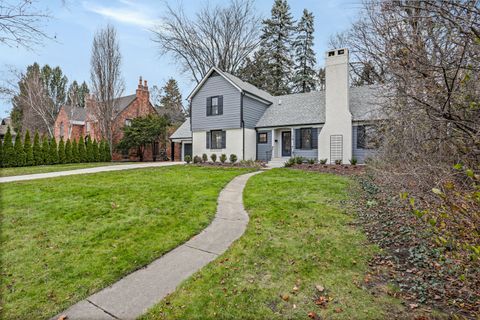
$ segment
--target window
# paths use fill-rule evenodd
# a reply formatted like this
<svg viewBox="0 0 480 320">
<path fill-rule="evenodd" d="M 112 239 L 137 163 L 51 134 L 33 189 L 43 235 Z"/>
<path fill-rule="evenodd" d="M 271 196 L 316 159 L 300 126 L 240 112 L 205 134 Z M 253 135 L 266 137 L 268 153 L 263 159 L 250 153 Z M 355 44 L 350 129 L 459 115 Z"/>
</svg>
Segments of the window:
<svg viewBox="0 0 480 320">
<path fill-rule="evenodd" d="M 125 119 L 125 126 L 126 126 L 130 127 L 132 124 L 132 120 L 130 119 Z"/>
<path fill-rule="evenodd" d="M 301 149 L 312 149 L 312 129 L 310 128 L 305 128 L 301 129 Z"/>
<path fill-rule="evenodd" d="M 62 121 L 60 124 L 60 130 L 59 128 L 60 134 L 60 138 L 63 138 L 64 136 L 64 125 Z"/>
<path fill-rule="evenodd" d="M 86 132 L 89 133 L 90 131 L 90 122 L 86 122 Z"/>
<path fill-rule="evenodd" d="M 223 113 L 223 96 L 215 96 L 211 97 L 207 97 L 207 116 L 211 116 L 222 115 Z"/>
<path fill-rule="evenodd" d="M 262 143 L 263 144 L 268 142 L 268 134 L 265 132 L 262 132 L 258 133 L 258 143 Z"/>
<path fill-rule="evenodd" d="M 373 125 L 360 125 L 362 126 L 357 126 L 357 148 L 360 149 L 375 149 L 379 147 L 379 138 L 376 127 Z"/>
<path fill-rule="evenodd" d="M 221 130 L 213 130 L 209 132 L 207 132 L 206 139 L 206 148 L 209 149 L 222 149 L 226 148 L 226 132 Z"/>
</svg>

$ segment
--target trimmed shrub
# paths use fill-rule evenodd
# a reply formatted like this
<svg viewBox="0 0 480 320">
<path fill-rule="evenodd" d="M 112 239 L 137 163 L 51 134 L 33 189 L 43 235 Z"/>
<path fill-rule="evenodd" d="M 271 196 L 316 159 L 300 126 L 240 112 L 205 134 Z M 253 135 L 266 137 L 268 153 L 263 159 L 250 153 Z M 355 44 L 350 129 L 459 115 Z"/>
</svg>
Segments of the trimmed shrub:
<svg viewBox="0 0 480 320">
<path fill-rule="evenodd" d="M 326 164 L 327 163 L 327 159 L 320 159 L 320 164 Z"/>
<path fill-rule="evenodd" d="M 191 164 L 189 163 L 193 160 L 192 159 L 190 155 L 186 155 L 184 158 L 184 159 L 187 164 Z"/>
<path fill-rule="evenodd" d="M 296 161 L 295 157 L 293 157 L 289 158 L 284 164 L 284 167 L 289 167 L 293 166 L 296 162 Z"/>
<path fill-rule="evenodd" d="M 217 155 L 215 154 L 213 154 L 210 156 L 213 163 L 215 163 L 217 159 Z"/>
<path fill-rule="evenodd" d="M 219 159 L 221 163 L 225 163 L 227 159 L 227 155 L 225 154 L 221 154 L 220 159 Z"/>
<path fill-rule="evenodd" d="M 15 141 L 14 149 L 15 159 L 15 166 L 16 166 L 20 167 L 25 165 L 25 153 L 23 147 L 23 146 L 20 135 L 17 135 Z"/>
<path fill-rule="evenodd" d="M 358 161 L 357 158 L 353 157 L 351 157 L 353 158 L 349 160 L 351 165 L 355 165 L 354 166 L 356 165 Z"/>
<path fill-rule="evenodd" d="M 335 160 L 335 164 L 337 165 L 341 165 L 342 164 L 342 160 Z"/>
<path fill-rule="evenodd" d="M 296 165 L 297 164 L 302 164 L 304 160 L 304 158 L 300 156 L 295 156 L 297 157 L 294 157 Z"/>
<path fill-rule="evenodd" d="M 202 156 L 202 162 L 207 162 L 208 161 L 208 157 L 207 154 L 204 153 Z"/>
<path fill-rule="evenodd" d="M 10 127 L 8 127 L 7 131 L 4 137 L 3 156 L 4 154 L 4 165 L 7 167 L 11 167 L 16 165 L 15 156 L 15 152 L 12 140 L 12 136 L 11 134 Z"/>
<path fill-rule="evenodd" d="M 43 159 L 42 163 L 46 165 L 51 163 L 49 149 L 49 145 L 48 138 L 44 135 L 42 139 L 42 159 Z"/>
<path fill-rule="evenodd" d="M 94 162 L 99 162 L 100 160 L 99 151 L 99 147 L 97 141 L 94 139 L 92 143 L 92 158 Z"/>
<path fill-rule="evenodd" d="M 78 149 L 78 145 L 76 140 L 74 139 L 73 138 L 72 145 L 72 163 L 76 163 L 80 162 L 79 158 Z"/>
<path fill-rule="evenodd" d="M 73 159 L 72 152 L 72 147 L 70 139 L 67 139 L 67 141 L 65 145 L 65 163 L 72 163 L 72 157 Z"/>
<path fill-rule="evenodd" d="M 55 138 L 52 138 L 50 142 L 49 148 L 49 152 L 50 164 L 57 164 L 59 161 L 57 144 Z"/>
<path fill-rule="evenodd" d="M 33 166 L 35 163 L 33 153 L 32 143 L 31 142 L 29 130 L 27 130 L 25 135 L 23 149 L 24 147 L 25 161 L 25 165 L 28 166 Z"/>
<path fill-rule="evenodd" d="M 62 164 L 65 163 L 66 159 L 65 152 L 65 144 L 63 140 L 63 137 L 61 137 L 61 138 L 58 145 L 58 163 Z"/>
<path fill-rule="evenodd" d="M 237 156 L 235 154 L 231 154 L 229 158 L 229 159 L 231 163 L 235 163 L 237 160 Z"/>
<path fill-rule="evenodd" d="M 200 156 L 196 155 L 195 157 L 194 155 L 193 163 L 197 164 L 202 162 L 202 158 Z"/>
<path fill-rule="evenodd" d="M 39 131 L 36 131 L 34 136 L 33 149 L 33 154 L 34 164 L 37 165 L 41 165 L 45 162 L 44 161 L 41 144 L 40 143 L 40 138 L 38 132 Z"/>
<path fill-rule="evenodd" d="M 110 149 L 110 145 L 109 145 L 108 141 L 105 140 L 104 149 L 104 161 L 108 162 L 112 161 L 111 153 Z"/>
<path fill-rule="evenodd" d="M 308 159 L 308 163 L 311 164 L 315 164 L 316 162 L 316 160 L 314 159 Z"/>
<path fill-rule="evenodd" d="M 0 139 L 0 167 L 3 167 L 3 143 Z"/>
<path fill-rule="evenodd" d="M 91 139 L 88 135 L 85 146 L 86 150 L 86 162 L 92 162 L 94 161 L 94 157 L 93 144 Z"/>
</svg>

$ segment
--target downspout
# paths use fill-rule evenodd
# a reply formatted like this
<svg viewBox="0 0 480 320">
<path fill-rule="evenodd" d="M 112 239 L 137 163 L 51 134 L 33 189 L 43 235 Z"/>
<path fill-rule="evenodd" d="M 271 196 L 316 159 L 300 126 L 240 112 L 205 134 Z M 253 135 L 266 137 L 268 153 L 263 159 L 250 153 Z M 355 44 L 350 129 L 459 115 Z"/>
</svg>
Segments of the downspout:
<svg viewBox="0 0 480 320">
<path fill-rule="evenodd" d="M 243 101 L 244 103 L 244 96 L 245 94 L 242 90 L 241 94 L 240 109 L 241 116 L 241 123 L 240 123 L 242 130 L 242 159 L 245 160 L 245 130 L 243 110 L 244 108 Z"/>
</svg>

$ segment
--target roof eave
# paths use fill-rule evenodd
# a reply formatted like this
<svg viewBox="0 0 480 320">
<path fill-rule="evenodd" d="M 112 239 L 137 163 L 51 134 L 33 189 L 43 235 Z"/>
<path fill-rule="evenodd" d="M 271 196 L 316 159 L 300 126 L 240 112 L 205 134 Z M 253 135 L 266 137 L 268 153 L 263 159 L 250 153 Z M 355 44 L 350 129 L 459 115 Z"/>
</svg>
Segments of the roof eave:
<svg viewBox="0 0 480 320">
<path fill-rule="evenodd" d="M 227 77 L 225 76 L 221 70 L 215 67 L 211 67 L 209 71 L 207 73 L 197 85 L 189 95 L 187 98 L 187 101 L 190 101 L 197 92 L 203 85 L 213 72 L 214 70 L 218 73 L 226 80 L 232 85 L 240 92 L 244 91 L 239 87 Z"/>
</svg>

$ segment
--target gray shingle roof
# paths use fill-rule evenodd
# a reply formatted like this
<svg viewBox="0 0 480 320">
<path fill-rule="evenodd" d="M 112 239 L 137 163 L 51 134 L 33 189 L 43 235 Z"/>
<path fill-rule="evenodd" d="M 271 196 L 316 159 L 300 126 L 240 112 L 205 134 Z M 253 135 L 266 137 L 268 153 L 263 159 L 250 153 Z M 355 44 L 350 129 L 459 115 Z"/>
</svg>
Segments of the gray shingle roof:
<svg viewBox="0 0 480 320">
<path fill-rule="evenodd" d="M 70 120 L 75 121 L 85 121 L 86 119 L 86 109 L 81 107 L 67 105 L 63 106 L 63 107 L 68 116 Z"/>
<path fill-rule="evenodd" d="M 273 103 L 266 111 L 257 123 L 257 127 L 268 127 L 288 125 L 297 125 L 323 123 L 325 122 L 325 91 L 314 91 L 314 92 L 295 94 L 280 96 L 275 96 Z M 381 119 L 378 109 L 378 100 L 379 86 L 364 86 L 362 87 L 354 87 L 350 88 L 350 110 L 354 121 Z"/>
<path fill-rule="evenodd" d="M 170 136 L 170 139 L 190 138 L 192 137 L 192 135 L 190 123 L 190 119 L 191 118 L 187 117 L 183 124 Z"/>
<path fill-rule="evenodd" d="M 225 76 L 236 85 L 244 91 L 245 91 L 256 96 L 268 101 L 272 102 L 274 101 L 274 97 L 272 97 L 269 93 L 264 91 L 249 83 L 245 82 L 239 78 L 229 73 L 221 71 L 223 72 L 221 73 Z"/>
<path fill-rule="evenodd" d="M 132 95 L 125 96 L 115 99 L 115 107 L 114 111 L 116 117 L 117 116 L 135 100 L 136 96 L 136 94 L 132 94 Z"/>
</svg>

